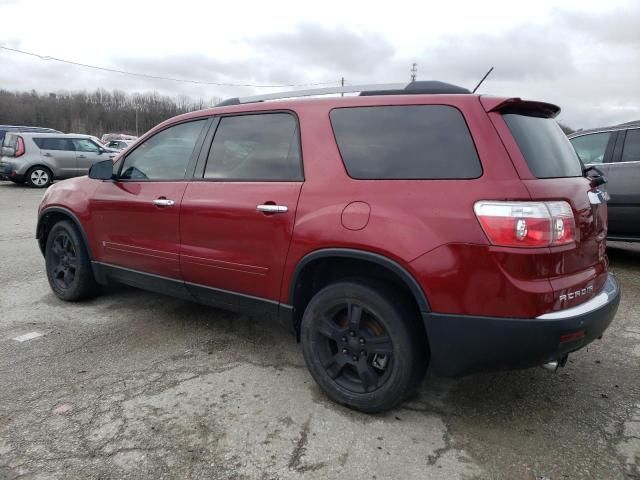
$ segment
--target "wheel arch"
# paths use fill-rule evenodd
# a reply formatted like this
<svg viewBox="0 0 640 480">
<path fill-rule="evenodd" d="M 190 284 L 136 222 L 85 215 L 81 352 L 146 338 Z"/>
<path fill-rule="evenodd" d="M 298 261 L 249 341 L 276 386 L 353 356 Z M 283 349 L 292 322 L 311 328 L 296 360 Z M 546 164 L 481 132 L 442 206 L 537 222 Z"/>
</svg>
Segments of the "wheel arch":
<svg viewBox="0 0 640 480">
<path fill-rule="evenodd" d="M 42 168 L 48 170 L 51 175 L 52 182 L 55 178 L 54 168 L 52 166 L 42 162 L 35 162 L 27 167 L 25 171 L 25 178 L 27 174 L 27 173 L 36 168 Z"/>
<path fill-rule="evenodd" d="M 36 230 L 36 237 L 42 254 L 45 254 L 46 243 L 48 235 L 52 227 L 61 220 L 70 220 L 76 227 L 80 233 L 91 261 L 94 259 L 86 233 L 78 217 L 70 210 L 64 207 L 55 206 L 57 207 L 46 207 L 39 215 Z"/>
<path fill-rule="evenodd" d="M 314 251 L 304 256 L 297 264 L 292 275 L 289 288 L 288 303 L 292 308 L 291 326 L 299 338 L 299 326 L 305 308 L 313 294 L 321 288 L 332 281 L 336 281 L 342 278 L 365 277 L 370 276 L 391 282 L 399 289 L 405 292 L 415 303 L 417 313 L 423 317 L 431 311 L 428 300 L 421 286 L 412 274 L 404 267 L 394 260 L 377 253 L 355 249 L 341 248 L 328 248 Z"/>
</svg>

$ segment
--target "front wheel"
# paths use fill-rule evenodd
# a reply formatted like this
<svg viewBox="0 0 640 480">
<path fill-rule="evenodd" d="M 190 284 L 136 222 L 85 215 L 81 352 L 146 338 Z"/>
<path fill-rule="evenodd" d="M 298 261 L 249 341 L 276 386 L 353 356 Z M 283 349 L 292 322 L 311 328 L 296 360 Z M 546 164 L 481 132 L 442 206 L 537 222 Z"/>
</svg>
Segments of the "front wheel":
<svg viewBox="0 0 640 480">
<path fill-rule="evenodd" d="M 306 308 L 301 325 L 301 339 L 305 361 L 313 377 L 323 390 L 334 400 L 355 409 L 371 413 L 392 409 L 412 394 L 422 378 L 427 365 L 427 344 L 419 324 L 420 320 L 403 295 L 396 293 L 385 285 L 366 281 L 344 281 L 326 286 L 314 296 Z"/>
<path fill-rule="evenodd" d="M 94 277 L 88 253 L 81 236 L 74 225 L 69 220 L 63 220 L 54 225 L 47 238 L 45 253 L 46 269 L 49 284 L 56 296 L 65 301 L 75 301 L 91 297 L 97 293 L 98 285 Z"/>
</svg>

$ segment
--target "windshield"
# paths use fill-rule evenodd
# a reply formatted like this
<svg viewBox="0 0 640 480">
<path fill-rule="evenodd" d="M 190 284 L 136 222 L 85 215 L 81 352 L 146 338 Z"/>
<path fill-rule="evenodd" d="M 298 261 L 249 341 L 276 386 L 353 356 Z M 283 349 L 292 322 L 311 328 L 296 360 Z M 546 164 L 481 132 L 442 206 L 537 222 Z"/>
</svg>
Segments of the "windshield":
<svg viewBox="0 0 640 480">
<path fill-rule="evenodd" d="M 582 175 L 582 167 L 575 151 L 571 144 L 554 119 L 512 114 L 504 114 L 503 117 L 519 147 L 533 175 L 540 178 L 577 177 Z"/>
</svg>

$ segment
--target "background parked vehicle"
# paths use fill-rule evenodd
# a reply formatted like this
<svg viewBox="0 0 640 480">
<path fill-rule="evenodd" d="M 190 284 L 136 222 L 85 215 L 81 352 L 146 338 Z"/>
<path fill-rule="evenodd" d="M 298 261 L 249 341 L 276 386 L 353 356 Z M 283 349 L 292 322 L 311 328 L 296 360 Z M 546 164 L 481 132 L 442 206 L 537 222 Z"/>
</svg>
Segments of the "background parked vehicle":
<svg viewBox="0 0 640 480">
<path fill-rule="evenodd" d="M 48 128 L 40 127 L 26 126 L 4 125 L 0 125 L 0 148 L 3 144 L 6 133 L 11 132 L 20 132 L 43 133 L 62 133 L 60 131 Z"/>
<path fill-rule="evenodd" d="M 114 281 L 280 321 L 298 336 L 311 375 L 332 399 L 368 413 L 393 408 L 413 393 L 429 363 L 435 375 L 456 376 L 482 370 L 564 365 L 568 355 L 600 337 L 614 317 L 621 296 L 616 280 L 607 270 L 605 241 L 607 206 L 593 179 L 585 177 L 576 153 L 554 119 L 561 109 L 548 103 L 475 95 L 463 88 L 439 82 L 415 82 L 405 86 L 352 87 L 320 90 L 332 93 L 361 91 L 360 96 L 269 102 L 276 94 L 224 101 L 219 107 L 175 117 L 155 127 L 114 163 L 108 160 L 94 164 L 88 176 L 48 189 L 39 208 L 37 235 L 51 289 L 62 300 L 75 301 L 94 295 L 99 285 Z M 282 97 L 311 95 L 315 91 L 282 93 Z"/>
<path fill-rule="evenodd" d="M 610 127 L 606 127 L 577 132 L 569 135 L 570 140 L 582 162 L 587 166 L 594 166 L 601 170 L 609 181 L 600 188 L 608 191 L 610 198 L 608 203 L 609 211 L 609 219 L 608 238 L 612 240 L 633 241 L 640 241 L 640 120 Z"/>
<path fill-rule="evenodd" d="M 110 133 L 102 135 L 101 139 L 100 139 L 103 144 L 106 144 L 113 140 L 136 140 L 138 137 L 132 135 L 116 133 Z"/>
<path fill-rule="evenodd" d="M 6 135 L 2 148 L 2 157 L 0 157 L 0 178 L 13 181 L 15 183 L 26 183 L 32 187 L 43 188 L 48 186 L 56 179 L 60 179 L 86 175 L 93 164 L 101 160 L 115 158 L 116 152 L 106 148 L 98 143 L 91 136 L 75 134 L 19 133 L 12 133 Z"/>
<path fill-rule="evenodd" d="M 120 151 L 124 150 L 130 146 L 134 143 L 135 143 L 135 140 L 110 140 L 105 146 L 108 148 L 116 151 Z"/>
</svg>

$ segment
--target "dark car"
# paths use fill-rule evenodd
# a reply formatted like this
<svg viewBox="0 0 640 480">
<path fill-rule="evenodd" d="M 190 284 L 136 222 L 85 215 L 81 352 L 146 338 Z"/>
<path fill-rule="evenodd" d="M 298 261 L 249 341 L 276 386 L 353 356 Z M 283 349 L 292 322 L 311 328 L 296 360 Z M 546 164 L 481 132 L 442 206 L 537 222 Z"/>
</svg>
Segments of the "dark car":
<svg viewBox="0 0 640 480">
<path fill-rule="evenodd" d="M 393 408 L 413 393 L 428 365 L 435 375 L 456 376 L 483 370 L 565 365 L 568 354 L 601 337 L 617 311 L 620 295 L 617 280 L 608 272 L 606 252 L 607 204 L 594 179 L 585 177 L 577 155 L 553 118 L 560 108 L 547 103 L 474 95 L 465 89 L 438 82 L 417 82 L 407 85 L 355 87 L 286 93 L 282 97 L 360 91 L 360 96 L 281 100 L 277 94 L 228 100 L 216 108 L 180 115 L 157 126 L 115 160 L 95 163 L 86 177 L 67 180 L 49 187 L 40 205 L 37 234 L 51 288 L 60 299 L 74 301 L 96 295 L 99 285 L 118 282 L 281 322 L 301 341 L 304 358 L 312 376 L 332 399 L 368 413 Z"/>
<path fill-rule="evenodd" d="M 0 125 L 0 147 L 2 147 L 6 133 L 10 132 L 31 133 L 62 133 L 60 131 L 48 128 L 28 126 L 4 125 Z"/>
<path fill-rule="evenodd" d="M 568 136 L 571 142 L 581 160 L 587 167 L 594 166 L 601 170 L 609 181 L 601 187 L 609 193 L 610 199 L 608 203 L 609 217 L 608 238 L 612 240 L 631 241 L 640 241 L 640 120 L 614 126 L 576 132 Z"/>
</svg>

